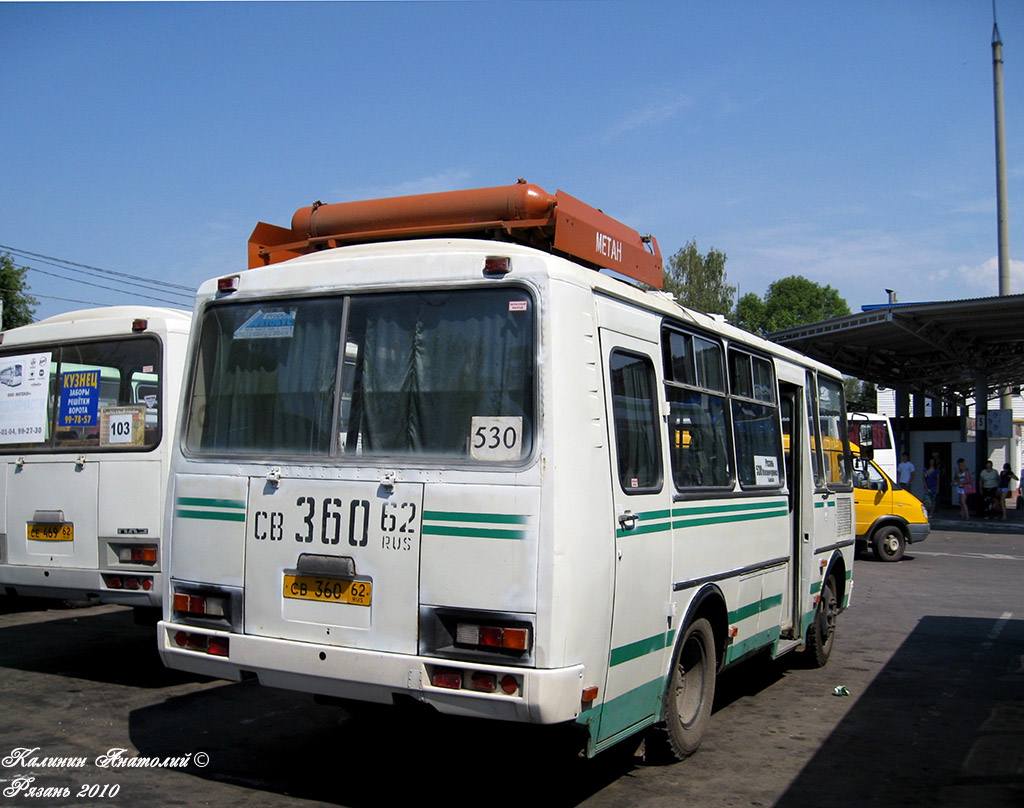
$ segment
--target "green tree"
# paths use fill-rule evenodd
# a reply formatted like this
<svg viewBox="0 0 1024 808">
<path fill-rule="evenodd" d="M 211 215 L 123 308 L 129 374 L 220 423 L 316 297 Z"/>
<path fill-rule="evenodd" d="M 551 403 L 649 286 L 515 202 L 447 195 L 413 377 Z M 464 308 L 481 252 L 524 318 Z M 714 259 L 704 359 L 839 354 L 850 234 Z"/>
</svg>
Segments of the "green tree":
<svg viewBox="0 0 1024 808">
<path fill-rule="evenodd" d="M 726 282 L 726 254 L 711 247 L 705 256 L 698 251 L 695 238 L 669 258 L 663 273 L 663 290 L 673 295 L 677 302 L 690 308 L 709 313 L 727 314 L 731 311 L 736 288 Z"/>
<path fill-rule="evenodd" d="M 4 330 L 32 323 L 34 314 L 39 301 L 29 293 L 26 277 L 28 269 L 16 266 L 13 259 L 9 253 L 0 253 L 0 300 L 2 300 L 2 321 L 0 325 Z"/>
<path fill-rule="evenodd" d="M 820 285 L 801 276 L 792 276 L 772 282 L 762 301 L 752 293 L 746 294 L 738 301 L 731 320 L 741 327 L 762 335 L 776 331 L 829 319 L 851 313 L 848 304 L 833 287 Z"/>
<path fill-rule="evenodd" d="M 862 381 L 854 377 L 844 376 L 843 379 L 846 402 L 848 411 L 871 412 L 877 412 L 877 388 L 874 383 Z"/>
</svg>

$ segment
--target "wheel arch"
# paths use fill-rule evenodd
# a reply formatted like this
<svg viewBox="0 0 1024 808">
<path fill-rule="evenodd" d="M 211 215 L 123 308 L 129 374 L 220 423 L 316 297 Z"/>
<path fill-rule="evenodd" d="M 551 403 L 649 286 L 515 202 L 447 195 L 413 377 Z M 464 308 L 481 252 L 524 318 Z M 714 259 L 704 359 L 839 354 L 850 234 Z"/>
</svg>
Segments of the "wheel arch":
<svg viewBox="0 0 1024 808">
<path fill-rule="evenodd" d="M 685 632 L 685 628 L 694 621 L 702 617 L 706 618 L 711 625 L 714 634 L 716 659 L 716 670 L 720 672 L 724 664 L 728 639 L 728 610 L 724 594 L 716 584 L 705 584 L 692 599 L 676 633 L 676 646 Z M 671 660 L 666 675 L 671 671 Z M 674 648 L 672 658 L 676 653 Z"/>
<path fill-rule="evenodd" d="M 843 605 L 846 601 L 847 589 L 848 584 L 847 579 L 847 566 L 846 561 L 842 554 L 839 550 L 834 550 L 829 560 L 826 568 L 821 580 L 823 585 L 829 576 L 834 576 L 836 583 L 836 596 L 839 602 L 840 610 L 844 609 Z M 874 535 L 872 530 L 870 535 Z"/>
<path fill-rule="evenodd" d="M 905 539 L 909 537 L 909 523 L 903 518 L 893 515 L 884 515 L 875 520 L 864 535 L 865 540 L 872 541 L 880 530 L 889 527 L 896 527 L 900 529 Z"/>
</svg>

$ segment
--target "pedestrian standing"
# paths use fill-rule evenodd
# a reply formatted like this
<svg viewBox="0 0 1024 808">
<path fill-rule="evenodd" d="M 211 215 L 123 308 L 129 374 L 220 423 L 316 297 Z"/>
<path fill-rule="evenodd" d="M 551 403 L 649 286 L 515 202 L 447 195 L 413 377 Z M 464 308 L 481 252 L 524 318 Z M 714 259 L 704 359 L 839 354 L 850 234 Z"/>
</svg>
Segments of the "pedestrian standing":
<svg viewBox="0 0 1024 808">
<path fill-rule="evenodd" d="M 1005 521 L 1007 517 L 1006 512 L 1006 501 L 1011 492 L 1011 479 L 1019 482 L 1019 478 L 1013 473 L 1010 463 L 1005 463 L 1002 470 L 999 475 L 999 499 L 1001 508 L 1002 518 Z"/>
</svg>

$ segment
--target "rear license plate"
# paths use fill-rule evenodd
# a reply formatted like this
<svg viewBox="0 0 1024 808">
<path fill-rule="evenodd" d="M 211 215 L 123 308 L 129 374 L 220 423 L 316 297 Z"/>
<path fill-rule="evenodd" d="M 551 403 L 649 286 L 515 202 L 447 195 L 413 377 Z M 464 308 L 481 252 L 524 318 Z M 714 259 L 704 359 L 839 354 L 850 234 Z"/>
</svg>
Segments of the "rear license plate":
<svg viewBox="0 0 1024 808">
<path fill-rule="evenodd" d="M 74 527 L 72 523 L 58 524 L 37 524 L 29 523 L 27 526 L 27 536 L 29 540 L 46 541 L 74 541 Z"/>
<path fill-rule="evenodd" d="M 371 606 L 372 582 L 361 580 L 348 580 L 289 574 L 284 574 L 283 595 L 287 598 L 322 602 L 341 603 L 363 606 Z"/>
</svg>

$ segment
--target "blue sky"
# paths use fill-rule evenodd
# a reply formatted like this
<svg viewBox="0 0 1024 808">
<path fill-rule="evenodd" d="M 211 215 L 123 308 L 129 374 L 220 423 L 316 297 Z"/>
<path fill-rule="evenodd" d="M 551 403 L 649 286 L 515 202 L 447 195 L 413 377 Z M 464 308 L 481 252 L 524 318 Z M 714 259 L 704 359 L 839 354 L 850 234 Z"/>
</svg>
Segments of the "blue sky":
<svg viewBox="0 0 1024 808">
<path fill-rule="evenodd" d="M 889 287 L 905 302 L 995 295 L 998 291 L 990 0 L 904 0 L 900 2 L 592 2 L 113 3 L 0 3 L 0 41 L 6 65 L 0 85 L 0 245 L 195 288 L 202 280 L 245 267 L 247 237 L 258 220 L 286 226 L 294 209 L 311 203 L 508 184 L 522 176 L 550 191 L 563 190 L 658 238 L 665 258 L 689 241 L 727 253 L 727 278 L 743 292 L 765 293 L 770 281 L 796 273 L 835 287 L 853 308 L 884 301 Z M 1024 3 L 999 0 L 997 9 L 1004 54 L 1010 232 L 1014 292 L 1024 292 L 1024 239 L 1019 238 L 1024 153 Z M 122 285 L 25 259 L 41 317 L 82 306 L 60 297 L 106 304 L 147 302 Z M 123 289 L 105 290 L 44 274 L 45 270 Z"/>
</svg>

